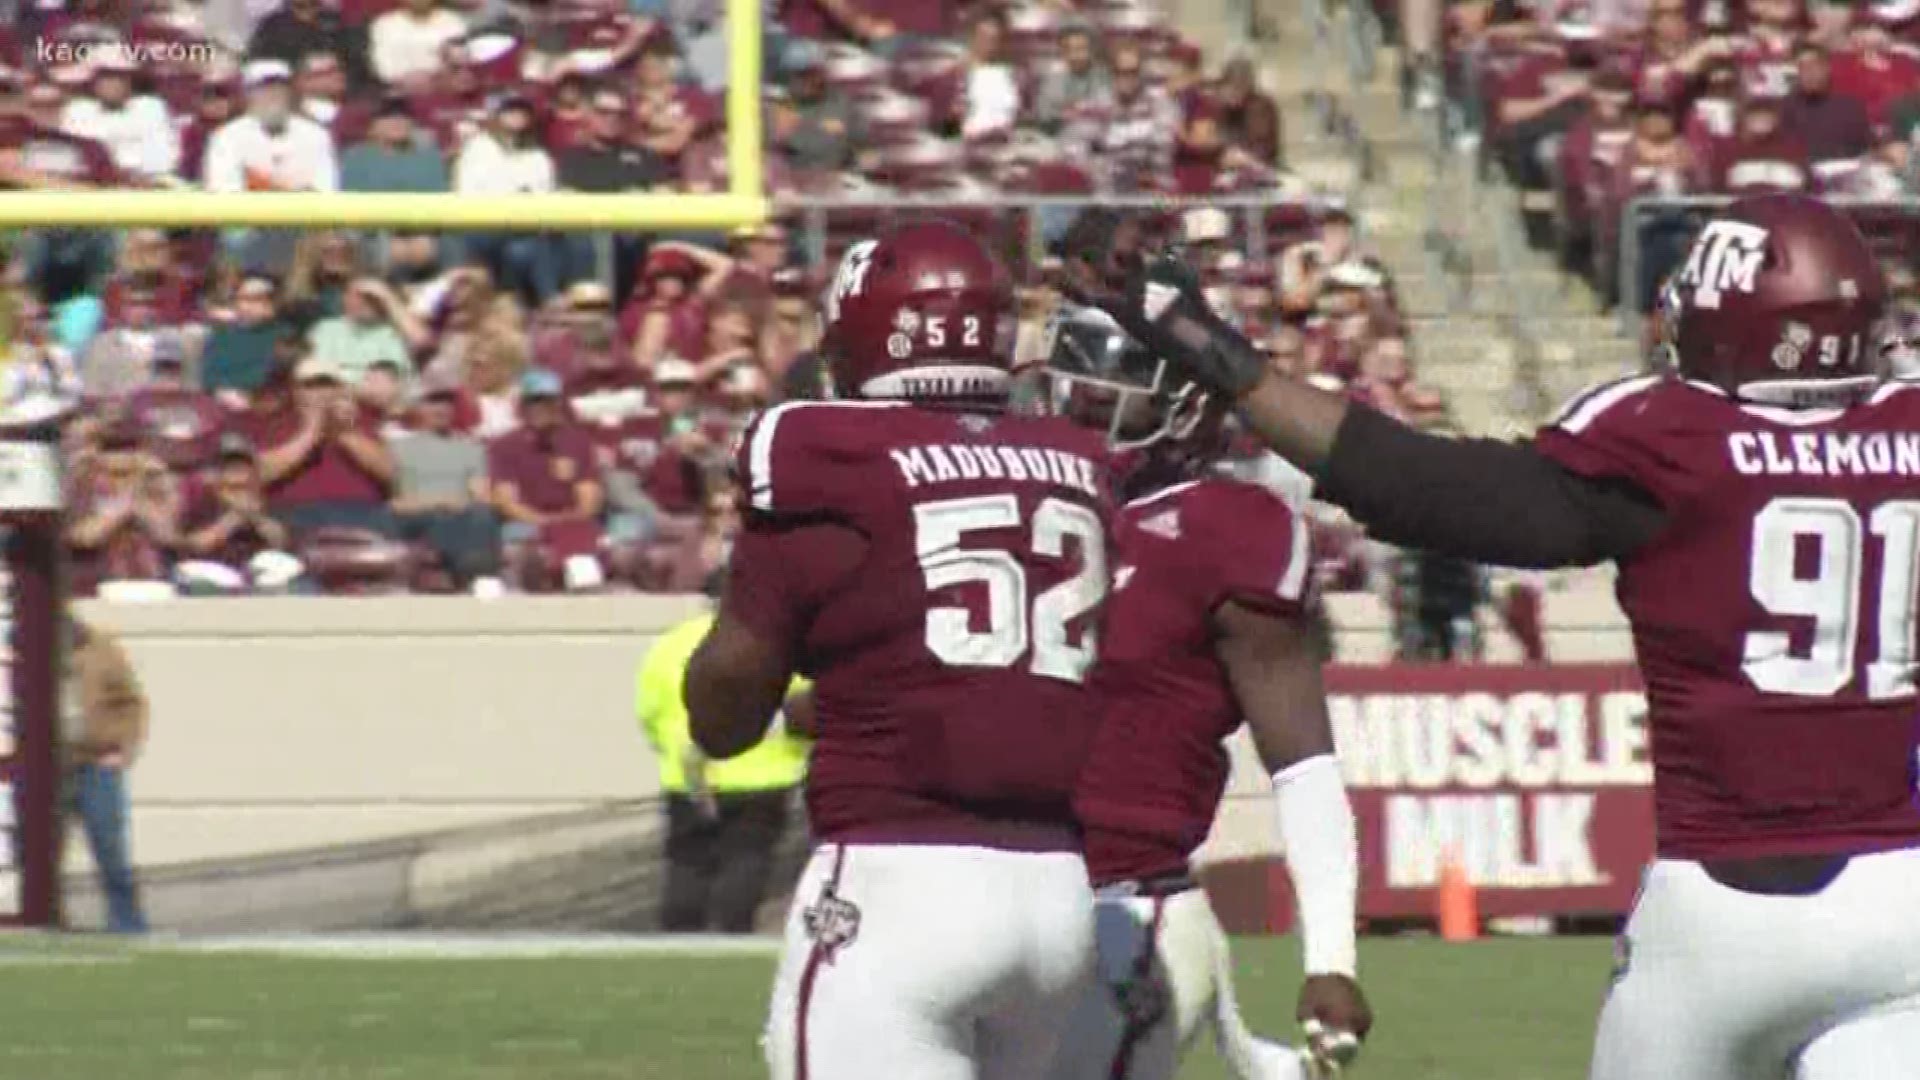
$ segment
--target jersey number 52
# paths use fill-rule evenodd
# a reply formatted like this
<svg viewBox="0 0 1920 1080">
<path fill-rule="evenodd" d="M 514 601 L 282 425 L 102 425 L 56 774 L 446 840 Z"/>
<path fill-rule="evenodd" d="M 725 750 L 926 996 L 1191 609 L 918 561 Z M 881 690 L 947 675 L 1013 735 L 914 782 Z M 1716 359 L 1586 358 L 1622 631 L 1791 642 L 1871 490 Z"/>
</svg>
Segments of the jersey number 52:
<svg viewBox="0 0 1920 1080">
<path fill-rule="evenodd" d="M 1875 507 L 1864 519 L 1848 501 L 1826 498 L 1777 498 L 1766 505 L 1754 520 L 1749 593 L 1769 614 L 1813 620 L 1811 646 L 1805 656 L 1793 655 L 1787 631 L 1753 630 L 1745 635 L 1743 669 L 1755 687 L 1769 693 L 1816 696 L 1836 695 L 1855 681 L 1858 653 L 1874 649 L 1864 668 L 1864 692 L 1869 699 L 1883 700 L 1914 695 L 1917 559 L 1920 554 L 1920 501 L 1891 501 Z M 1865 642 L 1861 614 L 1868 585 L 1877 593 L 1877 620 L 1871 646 Z M 1817 547 L 1817 567 L 1810 577 L 1799 573 L 1798 557 L 1803 538 Z M 1863 583 L 1870 541 L 1880 546 L 1879 581 Z"/>
<path fill-rule="evenodd" d="M 1029 598 L 1029 585 L 1024 562 L 1010 550 L 962 546 L 969 534 L 1023 526 L 1020 501 L 1011 493 L 934 501 L 915 505 L 917 551 L 929 593 L 968 584 L 984 587 L 987 604 L 985 630 L 972 629 L 973 612 L 962 606 L 930 607 L 926 615 L 925 644 L 942 663 L 955 666 L 1002 668 L 1013 666 L 1030 653 L 1029 669 L 1037 675 L 1079 683 L 1095 657 L 1095 631 L 1087 626 L 1074 642 L 1069 627 L 1101 603 L 1107 588 L 1104 527 L 1098 514 L 1085 506 L 1050 497 L 1038 504 L 1030 524 L 1030 552 L 1052 558 L 1065 557 L 1069 537 L 1078 543 L 1081 569 L 1073 576 Z"/>
</svg>

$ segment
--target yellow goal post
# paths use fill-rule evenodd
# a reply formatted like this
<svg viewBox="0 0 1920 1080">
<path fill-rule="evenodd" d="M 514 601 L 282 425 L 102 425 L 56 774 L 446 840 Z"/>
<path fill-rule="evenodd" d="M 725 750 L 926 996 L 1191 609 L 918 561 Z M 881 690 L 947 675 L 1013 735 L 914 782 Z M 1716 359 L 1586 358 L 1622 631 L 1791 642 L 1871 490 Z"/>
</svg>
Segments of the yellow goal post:
<svg viewBox="0 0 1920 1080">
<path fill-rule="evenodd" d="M 726 97 L 728 192 L 712 194 L 566 194 L 481 196 L 428 193 L 209 192 L 180 190 L 24 191 L 0 192 L 0 230 L 70 227 L 272 227 L 330 229 L 510 230 L 518 227 L 533 231 L 658 231 L 732 228 L 760 223 L 769 215 L 762 168 L 762 0 L 727 0 L 729 75 Z"/>
</svg>

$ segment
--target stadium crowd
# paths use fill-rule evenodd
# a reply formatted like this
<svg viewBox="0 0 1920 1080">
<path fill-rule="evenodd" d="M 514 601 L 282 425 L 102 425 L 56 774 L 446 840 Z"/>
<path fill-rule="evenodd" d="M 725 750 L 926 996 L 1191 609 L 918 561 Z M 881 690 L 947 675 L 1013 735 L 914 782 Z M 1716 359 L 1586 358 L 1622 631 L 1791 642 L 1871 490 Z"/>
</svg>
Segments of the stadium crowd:
<svg viewBox="0 0 1920 1080">
<path fill-rule="evenodd" d="M 1920 129 L 1920 6 L 1905 0 L 1600 0 L 1590 3 L 1469 0 L 1448 7 L 1451 85 L 1489 155 L 1525 193 L 1530 236 L 1543 245 L 1554 245 L 1609 295 L 1629 299 L 1637 311 L 1652 311 L 1656 291 L 1686 251 L 1699 213 L 1666 207 L 1623 222 L 1624 207 L 1638 198 L 1799 191 L 1884 203 L 1920 194 L 1920 162 L 1912 152 Z M 1909 262 L 1914 219 L 1904 211 L 1861 209 L 1869 231 L 1884 241 L 1901 308 L 1920 307 Z M 1639 229 L 1639 266 L 1619 266 L 1621 228 Z"/>
<path fill-rule="evenodd" d="M 71 430 L 73 547 L 78 591 L 702 589 L 725 562 L 735 514 L 726 453 L 752 411 L 780 398 L 824 392 L 813 299 L 843 245 L 883 223 L 883 210 L 841 204 L 814 229 L 798 214 L 731 236 L 593 238 L 553 233 L 35 231 L 7 266 L 19 345 L 79 382 L 90 408 Z M 19 188 L 202 186 L 210 190 L 703 191 L 724 186 L 724 40 L 717 3 L 437 3 L 134 4 L 75 0 L 20 9 L 0 34 L 0 183 Z M 841 196 L 1155 193 L 1187 195 L 1281 191 L 1280 112 L 1242 59 L 1209 72 L 1199 52 L 1147 6 L 788 0 L 768 27 L 768 173 L 776 193 Z M 1412 379 L 1409 343 L 1385 269 L 1363 253 L 1351 218 L 1340 209 L 1297 197 L 1252 211 L 1204 207 L 1153 213 L 1151 225 L 1201 255 L 1219 305 L 1256 333 L 1278 365 L 1346 383 L 1369 402 L 1406 415 L 1444 419 L 1444 403 Z M 961 207 L 951 212 L 996 237 L 1020 280 L 1018 361 L 1032 365 L 1058 293 L 1058 262 L 1038 254 L 1060 223 L 1045 215 Z"/>
</svg>

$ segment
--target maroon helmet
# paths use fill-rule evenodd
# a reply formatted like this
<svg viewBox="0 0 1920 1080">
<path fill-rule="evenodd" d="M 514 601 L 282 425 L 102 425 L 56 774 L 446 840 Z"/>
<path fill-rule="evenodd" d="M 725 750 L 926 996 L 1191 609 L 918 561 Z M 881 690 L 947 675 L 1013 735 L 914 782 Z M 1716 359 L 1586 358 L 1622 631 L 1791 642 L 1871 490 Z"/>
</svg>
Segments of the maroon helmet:
<svg viewBox="0 0 1920 1080">
<path fill-rule="evenodd" d="M 1737 200 L 1704 227 L 1682 267 L 1673 274 L 1661 297 L 1665 336 L 1682 377 L 1712 385 L 1740 398 L 1775 405 L 1826 404 L 1847 400 L 1879 381 L 1884 371 L 1880 335 L 1886 292 L 1882 271 L 1862 233 L 1839 210 L 1817 199 L 1799 194 L 1772 194 Z"/>
<path fill-rule="evenodd" d="M 876 239 L 859 242 L 847 251 L 823 299 L 825 334 L 822 346 L 837 395 L 875 398 L 926 397 L 997 397 L 1007 393 L 1015 325 L 1012 287 L 1002 268 L 975 236 L 949 221 L 927 220 L 901 226 Z"/>
</svg>

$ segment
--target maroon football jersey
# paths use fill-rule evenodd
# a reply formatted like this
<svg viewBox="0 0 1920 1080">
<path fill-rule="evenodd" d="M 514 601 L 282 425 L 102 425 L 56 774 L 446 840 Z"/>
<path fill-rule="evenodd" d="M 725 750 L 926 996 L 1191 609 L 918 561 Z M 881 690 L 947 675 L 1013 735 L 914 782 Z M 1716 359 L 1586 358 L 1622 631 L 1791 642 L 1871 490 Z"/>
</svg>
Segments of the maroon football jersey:
<svg viewBox="0 0 1920 1080">
<path fill-rule="evenodd" d="M 1106 530 L 1109 510 L 1097 436 L 1062 419 L 939 410 L 902 403 L 794 403 L 767 410 L 743 433 L 737 463 L 750 513 L 732 558 L 728 605 L 762 634 L 791 644 L 801 671 L 815 680 L 818 735 L 807 780 L 810 820 L 820 838 L 845 842 L 957 843 L 1014 849 L 1071 849 L 1075 844 L 1070 795 L 1097 718 L 1083 683 L 1094 656 L 1097 614 L 1107 590 Z"/>
<path fill-rule="evenodd" d="M 1129 504 L 1117 516 L 1113 536 L 1115 578 L 1104 621 L 1101 654 L 1092 683 L 1103 719 L 1074 800 L 1083 826 L 1088 870 L 1096 884 L 1184 871 L 1190 854 L 1205 839 L 1227 780 L 1230 766 L 1222 741 L 1242 723 L 1240 710 L 1214 648 L 1213 612 L 1229 600 L 1289 616 L 1302 612 L 1311 564 L 1307 529 L 1278 495 L 1252 484 L 1218 477 L 1181 484 Z"/>
<path fill-rule="evenodd" d="M 1669 519 L 1661 534 L 1621 565 L 1616 594 L 1631 626 L 1649 702 L 1658 852 L 1671 859 L 1869 851 L 1920 842 L 1920 809 L 1916 809 L 1914 644 L 1920 531 L 1920 385 L 1890 383 L 1849 409 L 1789 411 L 1742 404 L 1715 388 L 1664 376 L 1645 376 L 1605 385 L 1576 400 L 1535 439 L 1540 451 L 1577 474 L 1628 481 L 1662 505 Z"/>
</svg>

